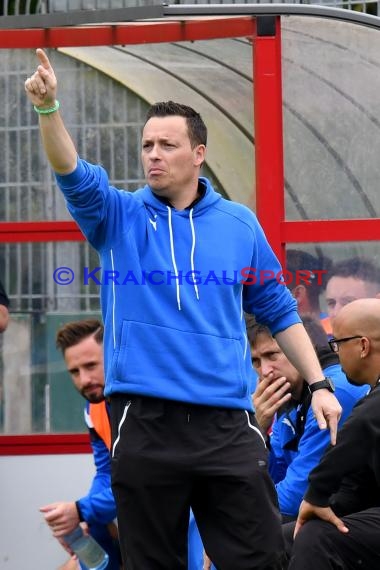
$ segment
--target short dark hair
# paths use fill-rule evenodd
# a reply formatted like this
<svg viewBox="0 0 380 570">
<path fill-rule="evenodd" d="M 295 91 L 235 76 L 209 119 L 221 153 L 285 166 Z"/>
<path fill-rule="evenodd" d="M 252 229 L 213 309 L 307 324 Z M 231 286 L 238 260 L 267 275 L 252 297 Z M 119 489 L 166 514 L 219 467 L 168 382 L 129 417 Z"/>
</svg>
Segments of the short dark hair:
<svg viewBox="0 0 380 570">
<path fill-rule="evenodd" d="M 189 106 L 171 101 L 165 102 L 158 102 L 152 105 L 148 110 L 146 117 L 146 122 L 153 117 L 180 116 L 186 119 L 187 126 L 190 143 L 192 148 L 200 144 L 207 145 L 207 128 L 199 113 Z"/>
<path fill-rule="evenodd" d="M 297 272 L 304 271 L 308 271 L 308 280 L 310 284 L 307 287 L 308 296 L 311 306 L 315 309 L 319 309 L 319 297 L 321 290 L 325 288 L 326 282 L 326 273 L 322 274 L 318 279 L 318 274 L 312 273 L 314 272 L 328 269 L 331 263 L 329 259 L 321 256 L 316 257 L 306 251 L 295 249 L 290 249 L 286 251 L 286 268 L 292 275 L 292 281 L 288 288 L 292 290 L 296 287 L 297 279 Z"/>
<path fill-rule="evenodd" d="M 354 256 L 354 257 L 335 263 L 329 271 L 328 276 L 328 280 L 335 276 L 340 277 L 352 277 L 356 279 L 380 285 L 380 269 L 370 260 L 364 257 Z"/>
<path fill-rule="evenodd" d="M 314 318 L 309 316 L 303 316 L 301 320 L 304 326 L 314 348 L 322 368 L 326 366 L 339 363 L 339 359 L 336 354 L 332 353 L 328 343 L 328 338 L 320 322 Z M 259 335 L 264 335 L 271 339 L 276 340 L 267 326 L 257 322 L 253 323 L 247 323 L 247 334 L 251 347 L 254 348 Z"/>
<path fill-rule="evenodd" d="M 321 345 L 329 348 L 327 336 L 323 328 L 319 322 L 312 317 L 308 316 L 304 316 L 301 320 L 311 340 L 314 347 Z M 274 338 L 270 330 L 267 326 L 257 322 L 247 325 L 247 331 L 250 342 L 254 345 L 256 339 L 258 335 L 263 334 L 271 338 Z"/>
<path fill-rule="evenodd" d="M 270 338 L 274 338 L 270 330 L 267 326 L 257 322 L 246 321 L 247 327 L 247 335 L 251 346 L 254 347 L 258 336 L 262 334 Z"/>
<path fill-rule="evenodd" d="M 103 343 L 103 337 L 104 327 L 100 320 L 96 319 L 84 319 L 86 320 L 73 321 L 66 323 L 59 328 L 56 335 L 56 347 L 64 353 L 67 349 L 79 343 L 86 338 L 92 335 L 98 344 Z"/>
</svg>

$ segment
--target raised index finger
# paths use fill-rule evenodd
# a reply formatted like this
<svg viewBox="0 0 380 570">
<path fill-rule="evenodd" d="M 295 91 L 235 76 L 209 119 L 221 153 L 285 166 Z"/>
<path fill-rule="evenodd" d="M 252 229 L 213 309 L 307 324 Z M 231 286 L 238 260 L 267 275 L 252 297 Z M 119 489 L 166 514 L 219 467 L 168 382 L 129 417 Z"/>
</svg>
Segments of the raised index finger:
<svg viewBox="0 0 380 570">
<path fill-rule="evenodd" d="M 36 51 L 36 54 L 38 58 L 41 65 L 47 70 L 51 69 L 51 68 L 50 62 L 44 50 L 40 48 L 39 47 Z"/>
</svg>

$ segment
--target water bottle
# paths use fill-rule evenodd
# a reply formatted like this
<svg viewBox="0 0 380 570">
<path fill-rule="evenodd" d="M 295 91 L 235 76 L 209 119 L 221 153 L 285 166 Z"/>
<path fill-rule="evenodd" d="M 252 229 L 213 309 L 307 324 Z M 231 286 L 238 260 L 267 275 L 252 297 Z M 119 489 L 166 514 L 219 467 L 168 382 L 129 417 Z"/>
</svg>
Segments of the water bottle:
<svg viewBox="0 0 380 570">
<path fill-rule="evenodd" d="M 67 544 L 77 556 L 81 563 L 82 563 L 90 570 L 102 570 L 107 567 L 109 559 L 108 555 L 95 539 L 89 535 L 84 534 L 83 530 L 79 524 L 72 532 L 64 536 L 64 539 Z"/>
</svg>

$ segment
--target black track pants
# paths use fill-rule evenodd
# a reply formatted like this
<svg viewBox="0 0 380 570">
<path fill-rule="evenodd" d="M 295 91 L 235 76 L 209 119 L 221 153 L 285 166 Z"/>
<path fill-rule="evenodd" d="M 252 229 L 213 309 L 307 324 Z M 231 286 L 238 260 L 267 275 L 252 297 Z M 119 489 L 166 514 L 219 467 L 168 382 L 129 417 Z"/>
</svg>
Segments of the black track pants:
<svg viewBox="0 0 380 570">
<path fill-rule="evenodd" d="M 267 471 L 267 452 L 253 415 L 243 411 L 191 405 L 165 400 L 137 396 L 113 395 L 111 400 L 112 440 L 112 486 L 117 505 L 120 540 L 126 570 L 185 570 L 187 566 L 187 535 L 190 505 L 193 510 L 206 550 L 218 570 L 280 570 L 283 553 L 281 526 L 275 490 Z"/>
<path fill-rule="evenodd" d="M 350 533 L 344 534 L 337 530 L 332 524 L 319 520 L 311 520 L 300 530 L 294 542 L 289 570 L 376 570 L 380 568 L 380 508 L 374 508 L 342 517 Z"/>
</svg>

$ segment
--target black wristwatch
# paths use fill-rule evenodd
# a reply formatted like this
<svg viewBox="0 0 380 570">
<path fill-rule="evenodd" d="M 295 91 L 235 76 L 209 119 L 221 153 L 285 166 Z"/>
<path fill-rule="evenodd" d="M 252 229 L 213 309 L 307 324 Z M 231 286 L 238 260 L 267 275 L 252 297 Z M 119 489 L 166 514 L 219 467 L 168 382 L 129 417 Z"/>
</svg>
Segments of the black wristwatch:
<svg viewBox="0 0 380 570">
<path fill-rule="evenodd" d="M 328 389 L 331 393 L 335 392 L 335 387 L 333 382 L 331 378 L 327 377 L 326 377 L 322 380 L 314 383 L 308 386 L 310 393 L 314 393 L 316 390 L 323 389 Z"/>
</svg>

